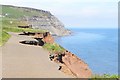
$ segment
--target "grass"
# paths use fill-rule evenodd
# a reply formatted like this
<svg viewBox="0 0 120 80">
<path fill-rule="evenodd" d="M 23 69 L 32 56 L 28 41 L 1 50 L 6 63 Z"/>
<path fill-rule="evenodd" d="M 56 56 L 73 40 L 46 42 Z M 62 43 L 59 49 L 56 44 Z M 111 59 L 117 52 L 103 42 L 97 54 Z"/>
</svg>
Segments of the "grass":
<svg viewBox="0 0 120 80">
<path fill-rule="evenodd" d="M 88 80 L 118 80 L 119 77 L 120 79 L 120 76 L 116 75 L 112 74 L 114 75 L 107 74 L 101 75 L 94 74 L 96 75 L 93 75 L 91 79 Z M 42 47 L 44 48 L 51 52 L 55 53 L 56 52 L 63 52 L 65 49 L 56 43 L 50 44 L 51 43 L 47 43 Z"/>
<path fill-rule="evenodd" d="M 27 25 L 27 23 L 25 22 L 19 22 L 18 20 L 14 19 L 7 18 L 3 18 L 0 22 L 0 24 L 3 24 L 1 25 L 0 26 L 0 34 L 1 32 L 0 39 L 0 46 L 4 44 L 10 37 L 10 35 L 6 32 L 24 32 L 22 31 L 29 32 L 46 32 L 46 30 L 35 29 L 29 28 L 24 28 L 26 29 L 22 28 L 19 28 L 16 26 L 21 25 Z M 11 24 L 10 21 L 14 22 Z"/>
<path fill-rule="evenodd" d="M 43 16 L 48 14 L 43 14 L 43 13 L 35 10 L 31 10 L 30 12 L 30 10 L 26 10 L 22 8 L 13 7 L 7 6 L 2 5 L 2 13 L 5 14 L 7 13 L 8 14 L 7 17 L 12 18 L 16 18 L 14 19 L 24 17 L 30 16 L 29 17 L 36 15 L 38 15 Z"/>
<path fill-rule="evenodd" d="M 118 80 L 119 77 L 120 79 L 120 76 L 114 74 L 110 75 L 111 74 L 105 74 L 101 75 L 95 74 L 95 76 L 94 74 L 90 80 Z"/>
<path fill-rule="evenodd" d="M 35 29 L 29 28 L 24 28 L 26 29 L 22 28 L 18 28 L 17 26 L 22 25 L 26 25 L 28 24 L 24 21 L 19 21 L 16 19 L 9 18 L 5 17 L 4 19 L 3 17 L 1 21 L 0 19 L 0 24 L 3 24 L 1 25 L 0 26 L 0 34 L 1 32 L 0 39 L 0 45 L 3 45 L 10 37 L 10 35 L 6 32 L 24 32 L 22 31 L 29 32 L 46 32 L 46 30 Z M 12 24 L 9 22 L 12 21 Z"/>
<path fill-rule="evenodd" d="M 7 18 L 3 18 L 0 22 L 0 24 L 3 24 L 1 25 L 0 26 L 0 34 L 1 32 L 0 39 L 0 45 L 3 45 L 10 37 L 10 35 L 6 32 L 24 32 L 22 31 L 31 32 L 46 32 L 46 30 L 34 29 L 28 28 L 24 29 L 25 28 L 19 28 L 16 26 L 21 25 L 25 25 L 28 23 L 24 22 L 19 22 L 18 20 Z M 11 24 L 10 21 L 14 22 Z"/>
<path fill-rule="evenodd" d="M 19 20 L 23 17 L 31 17 L 36 15 L 39 16 L 44 16 L 48 14 L 43 14 L 42 12 L 34 10 L 29 9 L 29 10 L 22 8 L 15 7 L 7 6 L 2 5 L 2 10 L 0 10 L 0 14 L 1 12 L 2 14 L 7 16 L 0 18 L 0 34 L 1 32 L 0 39 L 0 45 L 4 44 L 10 37 L 10 35 L 6 32 L 24 32 L 22 31 L 31 32 L 46 32 L 46 30 L 33 29 L 27 28 L 25 29 L 21 28 L 16 27 L 21 25 L 24 26 L 28 25 L 28 22 L 26 21 L 21 21 Z"/>
<path fill-rule="evenodd" d="M 2 31 L 2 35 L 0 37 L 0 46 L 2 46 L 6 41 L 7 43 L 7 41 L 10 37 L 10 36 L 6 31 Z M 2 36 L 3 36 L 3 37 L 2 38 Z"/>
<path fill-rule="evenodd" d="M 47 43 L 45 44 L 44 44 L 43 48 L 47 49 L 48 51 L 55 52 L 63 52 L 65 49 L 56 43 L 50 44 L 51 43 Z"/>
<path fill-rule="evenodd" d="M 24 32 L 22 31 L 30 32 L 45 32 L 46 30 L 33 29 L 29 28 L 24 28 L 26 29 L 22 28 L 12 27 L 3 27 L 3 31 L 4 30 L 8 32 Z"/>
<path fill-rule="evenodd" d="M 21 32 L 25 31 L 34 32 L 46 32 L 44 30 L 32 29 L 30 29 L 26 28 L 26 29 L 14 27 L 3 27 L 3 29 L 4 30 L 0 31 L 0 33 L 2 33 L 0 36 L 0 46 L 2 46 L 10 37 L 10 35 L 6 32 Z"/>
<path fill-rule="evenodd" d="M 26 28 L 26 29 L 14 27 L 3 27 L 1 34 L 2 32 L 2 36 L 0 36 L 0 45 L 3 45 L 10 37 L 10 35 L 6 32 L 21 32 L 25 31 L 30 32 L 45 32 L 45 30 L 32 29 Z"/>
</svg>

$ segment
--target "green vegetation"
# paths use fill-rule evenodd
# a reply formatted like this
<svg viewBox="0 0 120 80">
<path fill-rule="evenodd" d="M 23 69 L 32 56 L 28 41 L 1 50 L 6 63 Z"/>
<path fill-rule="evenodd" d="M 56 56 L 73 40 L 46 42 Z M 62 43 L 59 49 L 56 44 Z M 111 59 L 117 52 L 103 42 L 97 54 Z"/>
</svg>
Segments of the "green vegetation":
<svg viewBox="0 0 120 80">
<path fill-rule="evenodd" d="M 31 32 L 45 32 L 45 30 L 32 29 L 28 28 L 23 28 L 11 27 L 3 27 L 3 31 L 4 30 L 8 32 L 24 32 L 22 31 Z"/>
<path fill-rule="evenodd" d="M 49 43 L 47 43 L 42 47 L 50 51 L 55 52 L 63 52 L 65 49 L 59 45 L 55 43 L 51 44 Z"/>
<path fill-rule="evenodd" d="M 3 37 L 0 36 L 0 46 L 4 44 L 6 41 L 7 43 L 7 41 L 10 37 L 10 36 L 7 32 L 3 31 L 2 30 L 2 35 Z"/>
<path fill-rule="evenodd" d="M 4 17 L 0 18 L 0 46 L 4 44 L 10 37 L 10 35 L 6 32 L 24 32 L 22 31 L 31 32 L 45 32 L 45 30 L 36 29 L 28 28 L 24 29 L 22 28 L 18 28 L 18 26 L 23 25 L 24 26 L 28 25 L 27 21 L 21 21 L 20 18 L 25 17 L 30 17 L 36 15 L 43 15 L 43 14 L 34 10 L 29 11 L 31 10 L 26 10 L 22 8 L 13 7 L 7 6 L 2 6 L 2 13 L 0 10 L 0 14 L 1 12 L 3 16 L 4 14 Z"/>
<path fill-rule="evenodd" d="M 41 12 L 39 12 L 35 10 L 29 10 L 31 9 L 27 10 L 29 9 L 25 9 L 18 7 L 20 8 L 16 7 L 6 6 L 2 5 L 2 14 L 7 14 L 7 17 L 17 19 L 15 18 L 20 18 L 24 16 L 25 17 L 29 16 L 30 17 L 35 15 L 39 15 L 37 16 L 42 15 L 46 15 L 48 14 L 44 14 Z"/>
<path fill-rule="evenodd" d="M 23 28 L 11 27 L 4 27 L 4 24 L 1 32 L 2 34 L 2 36 L 0 36 L 0 45 L 4 44 L 10 37 L 10 35 L 6 32 L 21 32 L 25 31 L 30 32 L 45 32 L 45 30 L 32 29 L 28 28 L 24 29 Z"/>
<path fill-rule="evenodd" d="M 115 74 L 111 75 L 110 74 L 98 75 L 97 74 L 93 76 L 90 80 L 118 80 L 118 78 L 120 78 L 118 75 L 113 75 Z"/>
<path fill-rule="evenodd" d="M 0 29 L 2 29 L 0 33 L 2 33 L 0 37 L 0 45 L 4 44 L 10 37 L 10 35 L 6 32 L 24 32 L 22 31 L 31 32 L 45 32 L 45 30 L 33 29 L 29 28 L 23 29 L 25 28 L 18 28 L 17 26 L 21 24 L 22 25 L 26 23 L 22 22 L 24 23 L 21 22 L 21 23 L 16 20 L 11 21 L 14 23 L 10 24 L 10 20 L 5 20 L 4 17 L 1 23 L 2 23 L 2 28 Z M 12 20 L 12 19 L 11 18 L 11 20 Z"/>
<path fill-rule="evenodd" d="M 23 28 L 19 28 L 16 26 L 23 25 L 28 25 L 27 21 L 21 21 L 19 20 L 23 17 L 27 17 L 25 18 L 29 17 L 36 16 L 34 15 L 41 16 L 39 15 L 43 16 L 47 16 L 50 14 L 45 14 L 41 12 L 39 12 L 35 10 L 29 10 L 31 9 L 27 10 L 26 8 L 26 10 L 22 8 L 13 7 L 7 6 L 2 6 L 2 13 L 1 10 L 0 9 L 0 13 L 6 17 L 2 17 L 2 20 L 0 17 L 0 46 L 4 44 L 10 37 L 10 35 L 6 32 L 21 32 L 25 31 L 29 32 L 27 31 L 32 32 L 45 32 L 45 30 L 32 29 L 28 28 L 24 29 Z M 55 52 L 63 52 L 65 49 L 59 45 L 55 43 L 51 44 L 49 43 L 47 43 L 42 47 L 50 51 Z M 119 76 L 118 78 L 118 75 L 113 75 L 106 74 L 102 75 L 95 75 L 92 77 L 93 78 L 88 80 L 108 80 L 110 78 L 116 78 L 114 79 L 118 80 Z"/>
</svg>

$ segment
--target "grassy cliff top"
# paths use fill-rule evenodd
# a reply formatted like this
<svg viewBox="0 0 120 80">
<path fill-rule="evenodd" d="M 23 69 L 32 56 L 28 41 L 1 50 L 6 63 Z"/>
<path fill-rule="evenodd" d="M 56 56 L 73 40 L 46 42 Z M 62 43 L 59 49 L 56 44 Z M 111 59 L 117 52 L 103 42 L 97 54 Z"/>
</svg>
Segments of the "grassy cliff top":
<svg viewBox="0 0 120 80">
<path fill-rule="evenodd" d="M 1 14 L 7 17 L 8 18 L 15 18 L 13 19 L 24 17 L 28 17 L 37 16 L 35 15 L 40 16 L 46 16 L 51 15 L 50 12 L 42 10 L 30 8 L 24 7 L 20 7 L 5 5 L 0 6 L 2 7 L 2 12 L 1 11 L 0 13 L 3 13 Z"/>
<path fill-rule="evenodd" d="M 3 10 L 0 10 L 0 34 L 1 32 L 0 37 L 0 46 L 4 44 L 10 37 L 10 35 L 6 32 L 21 32 L 25 31 L 34 32 L 44 32 L 47 30 L 33 29 L 26 29 L 18 28 L 19 25 L 28 25 L 27 21 L 21 21 L 20 18 L 25 17 L 29 17 L 37 15 L 38 16 L 48 16 L 48 15 L 47 11 L 42 12 L 44 11 L 40 10 L 35 9 L 37 10 L 30 8 L 18 7 L 6 5 L 1 5 L 0 8 Z"/>
</svg>

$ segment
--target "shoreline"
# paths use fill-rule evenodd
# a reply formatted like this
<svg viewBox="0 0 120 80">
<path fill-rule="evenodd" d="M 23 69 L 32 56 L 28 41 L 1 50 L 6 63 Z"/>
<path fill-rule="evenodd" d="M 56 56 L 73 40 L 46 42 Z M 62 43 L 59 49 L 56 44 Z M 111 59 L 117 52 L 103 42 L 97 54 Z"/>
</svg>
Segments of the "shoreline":
<svg viewBox="0 0 120 80">
<path fill-rule="evenodd" d="M 66 66 L 69 69 L 68 72 L 66 72 L 66 70 L 62 70 L 62 72 L 67 73 L 67 74 L 71 74 L 79 78 L 90 78 L 92 76 L 92 70 L 89 67 L 87 63 L 85 63 L 85 61 L 80 58 L 80 57 L 76 56 L 75 54 L 68 50 L 55 41 L 55 43 L 56 43 L 65 49 L 65 51 L 68 51 L 69 54 L 68 55 L 73 55 L 71 56 L 71 59 L 72 57 L 75 57 L 77 60 L 78 61 L 78 64 L 80 62 L 80 65 L 81 63 L 85 65 L 84 67 L 86 67 L 86 69 L 85 70 L 89 70 L 89 73 L 87 75 L 89 75 L 89 76 L 81 76 L 81 74 L 79 75 L 79 72 L 77 70 L 76 71 L 69 67 L 68 64 L 67 65 L 66 64 L 63 65 L 65 67 Z M 71 36 L 75 34 L 75 32 L 74 31 L 72 31 L 69 29 L 71 33 L 69 35 L 65 35 L 65 36 L 51 36 L 54 37 L 54 40 L 55 38 L 60 38 L 60 37 L 68 37 L 68 36 Z M 84 74 L 84 72 L 82 72 Z M 74 65 L 77 66 L 77 65 Z M 87 66 L 87 67 L 86 66 Z M 74 68 L 75 69 L 75 68 Z M 79 68 L 78 68 L 79 69 Z M 71 70 L 72 69 L 72 70 Z M 72 70 L 73 70 L 73 71 Z"/>
<path fill-rule="evenodd" d="M 58 46 L 63 48 L 64 50 L 65 51 L 56 52 L 58 51 L 54 52 L 54 54 L 58 56 L 59 54 L 63 55 L 61 58 L 61 59 L 63 62 L 61 66 L 63 67 L 62 71 L 66 73 L 72 74 L 73 75 L 79 78 L 90 78 L 92 76 L 92 72 L 88 65 L 82 60 L 74 54 L 62 47 L 61 45 L 57 44 Z M 44 42 L 49 43 L 54 45 L 55 42 L 53 36 L 50 34 L 49 33 L 47 37 L 46 35 L 46 39 L 49 41 L 44 41 L 45 40 L 43 37 L 43 40 Z M 62 63 L 57 61 L 57 57 L 54 58 L 56 59 L 52 60 L 58 63 Z M 57 55 L 56 53 L 57 52 Z"/>
<path fill-rule="evenodd" d="M 67 49 L 74 53 L 80 58 L 82 58 L 86 62 L 88 63 L 90 67 L 93 71 L 94 74 L 102 75 L 107 74 L 111 75 L 115 74 L 117 75 L 118 73 L 117 62 L 118 64 L 117 59 L 117 49 L 116 51 L 117 45 L 116 46 L 117 42 L 117 36 L 114 37 L 113 35 L 114 35 L 118 32 L 114 32 L 118 30 L 116 30 L 112 29 L 114 30 L 104 30 L 102 31 L 98 29 L 94 30 L 95 29 L 89 30 L 90 29 L 80 30 L 81 29 L 77 30 L 76 28 L 72 30 L 74 30 L 74 31 L 78 32 L 78 34 L 71 36 L 65 37 L 61 37 L 59 41 L 59 37 L 56 41 Z M 98 36 L 94 36 L 92 40 L 92 34 L 98 34 L 98 35 Z M 82 36 L 82 32 L 85 33 L 85 35 L 83 34 Z M 87 37 L 86 33 L 90 35 L 88 36 Z M 105 45 L 107 44 L 111 45 L 109 46 Z M 102 37 L 101 36 L 105 36 L 105 37 L 102 38 Z M 112 39 L 112 41 L 110 40 L 108 39 Z M 112 61 L 114 60 L 114 62 L 110 62 Z M 113 53 L 114 55 L 112 58 Z M 103 60 L 106 59 L 106 61 Z M 108 32 L 110 33 L 105 33 Z M 73 42 L 70 41 L 72 41 L 73 39 Z M 112 71 L 110 70 L 113 69 Z M 67 41 L 68 39 L 69 41 Z M 101 56 L 101 57 L 98 57 L 100 56 Z M 101 58 L 102 57 L 102 61 Z M 100 31 L 97 31 L 98 30 Z M 109 34 L 111 35 L 108 35 Z M 100 36 L 99 35 L 102 35 Z M 105 46 L 102 46 L 103 45 Z M 110 47 L 111 46 L 113 47 Z M 106 66 L 103 66 L 104 65 Z M 110 66 L 111 65 L 113 66 Z"/>
<path fill-rule="evenodd" d="M 65 57 L 63 57 L 63 60 L 65 64 L 61 64 L 62 68 L 61 71 L 64 72 L 65 74 L 73 76 L 72 75 L 78 78 L 91 78 L 92 76 L 94 76 L 94 74 L 92 74 L 92 71 L 89 69 L 89 66 L 84 61 L 77 57 L 76 55 L 74 55 L 74 54 L 68 51 L 67 52 Z M 80 67 L 76 67 L 77 65 L 79 66 L 82 66 L 83 71 L 82 74 L 79 74 L 79 71 L 78 70 Z M 98 77 L 102 76 L 103 77 L 107 75 L 98 75 L 98 74 L 95 74 L 95 78 L 97 75 Z M 81 65 L 78 65 L 79 62 Z M 59 65 L 60 63 L 57 62 Z M 73 65 L 71 65 L 71 62 Z M 89 74 L 86 74 L 86 73 L 89 73 Z M 29 37 L 31 37 L 30 35 Z M 77 63 L 76 65 L 75 63 Z M 85 72 L 87 70 L 87 72 Z M 83 74 L 85 74 L 83 75 Z M 90 75 L 88 76 L 88 75 Z M 50 37 L 49 38 L 50 38 Z M 49 41 L 48 41 L 49 42 Z M 37 46 L 36 46 L 37 47 Z M 66 49 L 65 49 L 66 50 Z M 48 51 L 48 50 L 47 50 Z M 48 55 L 48 54 L 47 55 Z M 74 63 L 74 64 L 73 63 Z M 81 72 L 81 71 L 80 71 Z M 85 73 L 84 73 L 85 72 Z M 109 74 L 108 74 L 109 75 Z M 82 75 L 82 76 L 81 75 Z M 116 75 L 115 75 L 116 76 Z"/>
<path fill-rule="evenodd" d="M 64 69 L 60 70 L 63 72 L 67 74 L 69 74 L 73 75 L 78 78 L 91 78 L 92 74 L 92 70 L 89 68 L 88 64 L 84 62 L 85 61 L 81 59 L 73 53 L 72 53 L 69 51 L 65 49 L 67 52 L 65 53 L 65 57 L 63 57 L 63 60 L 64 64 L 62 64 L 62 65 Z"/>
<path fill-rule="evenodd" d="M 90 66 L 95 64 L 95 65 L 97 69 L 95 70 L 101 70 L 101 72 L 103 67 L 103 73 L 107 71 L 104 70 L 108 70 L 108 73 L 112 68 L 114 72 L 117 68 L 112 65 L 108 65 L 107 63 L 112 63 L 109 59 L 102 57 L 105 56 L 104 51 L 105 53 L 104 48 L 106 44 L 103 43 L 104 46 L 101 50 L 103 50 L 104 52 L 101 52 L 96 50 L 95 44 L 91 44 L 94 45 L 94 49 L 93 50 L 96 51 L 96 55 L 88 54 L 85 52 L 89 50 L 86 45 L 84 46 L 80 44 L 82 41 L 83 40 L 75 41 L 77 44 L 73 42 L 73 45 L 70 45 L 73 40 L 74 42 L 74 39 L 75 38 L 69 38 L 65 39 L 68 43 L 70 40 L 70 44 L 67 46 L 75 47 L 76 52 L 74 54 L 74 50 L 67 48 L 68 47 L 63 48 L 64 43 L 62 44 L 61 45 L 56 42 L 54 37 L 55 35 L 59 35 L 58 38 L 61 37 L 67 37 L 77 35 L 76 31 L 70 29 L 76 28 L 71 26 L 68 26 L 71 28 L 66 29 L 63 23 L 55 16 L 50 12 L 42 9 L 38 9 L 27 7 L 7 5 L 3 5 L 1 4 L 3 11 L 4 14 L 1 14 L 1 18 L 3 18 L 2 23 L 3 21 L 3 29 L 1 33 L 2 33 L 2 38 L 0 42 L 0 45 L 3 45 L 8 48 L 5 50 L 7 54 L 2 54 L 6 56 L 4 62 L 8 65 L 6 66 L 9 70 L 9 64 L 13 66 L 14 62 L 14 60 L 18 67 L 17 68 L 19 68 L 19 61 L 20 59 L 21 67 L 23 65 L 28 68 L 25 69 L 23 67 L 23 71 L 24 73 L 24 69 L 30 77 L 31 73 L 28 71 L 33 71 L 34 74 L 31 75 L 37 76 L 39 77 L 41 73 L 39 71 L 39 66 L 41 69 L 41 72 L 45 66 L 43 66 L 44 65 L 44 61 L 46 61 L 45 65 L 50 66 L 52 66 L 49 60 L 49 50 L 53 53 L 54 49 L 56 52 L 54 52 L 55 56 L 54 62 L 51 63 L 55 63 L 55 62 L 61 66 L 62 66 L 60 70 L 67 74 L 74 75 L 81 78 L 81 77 L 85 78 L 86 77 L 93 76 L 92 71 L 89 67 L 90 64 Z M 18 35 L 9 43 L 9 39 L 11 40 L 12 37 L 7 33 L 9 32 L 28 32 L 28 33 L 24 33 L 31 38 L 23 38 Z M 16 41 L 16 38 L 18 38 L 24 42 L 22 43 L 27 43 L 23 45 L 25 46 L 21 46 L 21 44 L 19 40 Z M 83 56 L 76 55 L 80 52 L 80 54 L 85 53 L 84 56 L 86 56 L 86 58 L 84 61 Z M 89 59 L 90 57 L 92 61 L 90 63 L 86 64 L 87 60 L 86 59 L 91 60 Z M 33 68 L 37 67 L 39 73 L 38 74 L 34 73 L 36 70 L 36 72 L 38 71 Z M 56 74 L 60 74 L 53 68 L 57 68 L 55 67 L 50 67 L 54 71 L 56 71 Z M 47 32 L 51 34 L 41 34 L 41 32 Z M 113 47 L 111 47 L 110 50 L 111 51 L 115 51 L 112 49 L 117 49 Z M 84 48 L 84 50 L 82 53 L 81 46 L 85 47 Z M 110 54 L 106 54 L 107 56 L 111 58 L 112 57 L 113 58 L 115 56 L 108 56 Z M 105 66 L 102 61 L 102 60 L 106 60 Z M 48 69 L 49 67 L 48 68 L 45 69 L 53 76 Z M 99 53 L 103 53 L 103 56 L 99 56 Z M 102 63 L 98 62 L 96 58 L 98 58 Z M 35 61 L 35 67 L 31 68 L 31 65 L 32 67 Z M 80 48 L 81 51 L 77 50 L 77 47 Z M 86 25 L 86 28 L 83 28 L 83 30 L 86 29 L 87 28 L 88 29 Z M 102 28 L 98 28 L 98 29 L 101 33 L 100 29 Z M 93 38 L 88 35 L 88 37 L 89 37 L 92 39 Z M 78 31 L 79 25 L 76 30 Z M 86 40 L 90 40 L 91 39 L 87 38 Z M 27 41 L 27 39 L 30 39 L 30 41 Z M 33 49 L 33 46 L 35 46 L 35 49 Z M 92 49 L 90 49 L 91 53 L 92 53 Z M 13 62 L 9 62 L 10 61 L 12 60 L 13 59 Z M 29 65 L 30 66 L 26 65 L 27 62 Z M 79 35 L 82 36 L 87 36 L 85 35 Z M 28 45 L 32 46 L 29 48 L 28 49 L 29 46 Z M 47 60 L 48 60 L 48 65 L 47 63 L 46 59 Z M 82 26 L 80 30 L 82 31 Z M 31 33 L 29 36 L 29 31 Z M 12 70 L 14 71 L 18 70 L 15 68 L 16 70 Z M 92 68 L 94 72 L 95 69 Z M 6 43 L 5 46 L 3 43 Z M 112 45 L 108 45 L 109 46 L 114 46 Z M 87 42 L 83 39 L 85 42 L 86 43 Z M 7 49 L 8 50 L 10 51 L 7 52 Z M 108 60 L 110 61 L 107 62 L 107 59 Z M 13 73 L 11 69 L 11 73 Z M 22 71 L 20 74 L 22 75 Z M 95 36 L 99 37 L 98 35 Z M 100 46 L 98 45 L 96 45 L 96 46 Z M 40 49 L 38 48 L 39 46 L 40 48 Z M 47 53 L 45 51 L 46 49 Z M 62 63 L 60 62 L 61 60 L 62 62 Z M 42 63 L 40 64 L 39 64 L 40 62 Z M 96 31 L 98 30 L 93 30 Z M 88 46 L 90 45 L 89 43 Z M 61 57 L 59 56 L 62 55 Z M 17 60 L 18 57 L 18 62 Z M 41 65 L 41 64 L 42 64 L 42 68 Z M 62 73 L 61 76 L 62 78 Z M 53 33 L 53 37 L 52 35 Z M 32 34 L 32 38 L 31 36 Z M 7 41 L 8 39 L 8 43 Z M 12 45 L 11 43 L 12 41 Z M 30 56 L 29 54 L 30 52 Z M 10 59 L 9 57 L 10 55 Z M 26 59 L 25 57 L 26 55 Z M 60 61 L 59 59 L 60 57 Z M 93 57 L 93 61 L 92 59 Z"/>
<path fill-rule="evenodd" d="M 41 33 L 37 33 L 36 31 L 36 33 L 24 32 L 23 35 L 25 35 L 34 37 L 34 39 L 38 40 L 39 44 L 39 45 L 44 43 L 45 44 L 41 46 L 44 46 L 42 47 L 53 53 L 53 59 L 54 59 L 53 61 L 59 64 L 62 64 L 59 66 L 63 67 L 61 69 L 63 72 L 71 74 L 79 78 L 90 78 L 92 76 L 92 72 L 87 64 L 82 60 L 72 53 L 68 51 L 64 48 L 58 44 L 56 44 L 53 37 L 50 33 L 50 32 Z M 60 54 L 61 56 L 61 57 L 59 56 Z"/>
</svg>

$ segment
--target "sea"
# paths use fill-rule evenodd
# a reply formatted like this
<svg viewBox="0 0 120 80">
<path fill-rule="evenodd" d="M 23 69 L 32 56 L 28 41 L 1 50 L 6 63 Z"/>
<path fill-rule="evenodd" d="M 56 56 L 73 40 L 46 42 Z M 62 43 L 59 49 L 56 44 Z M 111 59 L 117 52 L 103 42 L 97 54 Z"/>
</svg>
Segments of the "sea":
<svg viewBox="0 0 120 80">
<path fill-rule="evenodd" d="M 72 34 L 68 36 L 60 37 L 55 38 L 55 41 L 62 46 L 68 50 L 73 53 L 80 58 L 86 62 L 90 68 L 92 70 L 93 74 L 118 74 L 118 29 L 84 29 L 74 28 L 70 28 L 70 29 L 72 32 Z"/>
</svg>

